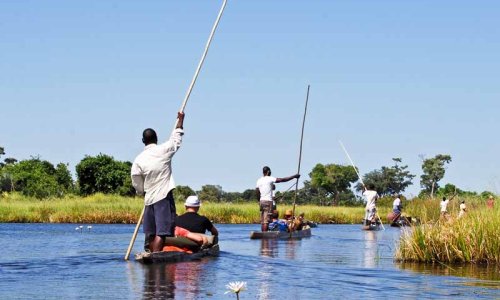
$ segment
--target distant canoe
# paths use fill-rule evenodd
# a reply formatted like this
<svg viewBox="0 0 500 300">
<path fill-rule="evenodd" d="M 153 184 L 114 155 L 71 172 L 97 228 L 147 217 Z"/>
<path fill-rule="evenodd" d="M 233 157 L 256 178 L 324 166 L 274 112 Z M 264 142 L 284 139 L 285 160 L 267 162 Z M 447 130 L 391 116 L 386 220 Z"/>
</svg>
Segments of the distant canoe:
<svg viewBox="0 0 500 300">
<path fill-rule="evenodd" d="M 201 258 L 210 256 L 215 257 L 219 255 L 220 249 L 218 244 L 216 244 L 211 247 L 203 249 L 197 252 L 191 253 L 182 252 L 178 251 L 165 251 L 148 253 L 146 252 L 137 253 L 135 256 L 135 260 L 142 263 L 146 264 L 157 263 L 163 263 L 176 262 L 196 260 Z"/>
<path fill-rule="evenodd" d="M 265 232 L 259 231 L 252 231 L 250 234 L 250 239 L 298 239 L 311 236 L 311 229 L 309 228 L 291 232 L 269 231 Z"/>
<path fill-rule="evenodd" d="M 362 225 L 362 230 L 373 231 L 378 231 L 383 229 L 382 225 L 378 220 L 376 223 L 366 222 L 364 219 Z"/>
</svg>

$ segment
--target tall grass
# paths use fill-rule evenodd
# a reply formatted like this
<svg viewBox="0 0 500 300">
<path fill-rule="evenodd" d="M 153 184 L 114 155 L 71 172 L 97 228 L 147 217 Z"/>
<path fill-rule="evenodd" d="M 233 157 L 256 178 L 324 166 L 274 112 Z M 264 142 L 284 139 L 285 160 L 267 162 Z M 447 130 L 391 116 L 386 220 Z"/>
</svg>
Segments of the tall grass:
<svg viewBox="0 0 500 300">
<path fill-rule="evenodd" d="M 459 200 L 449 206 L 450 218 L 439 218 L 439 200 L 414 200 L 409 209 L 420 212 L 424 225 L 406 230 L 402 235 L 395 256 L 397 260 L 406 262 L 447 263 L 487 263 L 500 264 L 500 210 L 497 203 L 495 209 L 488 209 L 484 201 L 478 198 L 467 198 L 468 211 L 464 217 L 458 218 L 458 210 Z"/>
<path fill-rule="evenodd" d="M 96 194 L 88 197 L 68 196 L 61 198 L 46 199 L 42 201 L 32 198 L 28 198 L 16 193 L 0 195 L 0 222 L 24 222 L 71 223 L 136 223 L 144 203 L 141 198 L 125 197 L 110 195 Z M 260 215 L 258 202 L 244 203 L 213 203 L 203 202 L 200 213 L 206 216 L 215 223 L 245 224 L 259 223 Z M 359 224 L 364 215 L 364 207 L 323 207 L 308 205 L 296 206 L 296 214 L 304 212 L 306 219 L 321 223 L 348 224 Z M 279 205 L 278 209 L 282 217 L 286 209 L 292 209 L 289 205 Z M 183 202 L 178 202 L 177 206 L 178 214 L 184 211 Z M 387 213 L 388 209 L 383 208 L 380 213 L 381 217 Z"/>
</svg>

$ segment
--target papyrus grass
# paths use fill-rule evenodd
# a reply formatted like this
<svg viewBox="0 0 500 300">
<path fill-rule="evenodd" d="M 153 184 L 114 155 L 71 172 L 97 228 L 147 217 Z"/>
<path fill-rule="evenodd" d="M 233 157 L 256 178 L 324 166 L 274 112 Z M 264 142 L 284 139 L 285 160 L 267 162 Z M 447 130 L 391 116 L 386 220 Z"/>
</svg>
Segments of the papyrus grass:
<svg viewBox="0 0 500 300">
<path fill-rule="evenodd" d="M 494 209 L 489 209 L 479 201 L 476 205 L 470 205 L 467 214 L 461 218 L 457 218 L 453 211 L 448 219 L 442 218 L 438 220 L 427 220 L 423 225 L 407 229 L 403 233 L 400 239 L 399 245 L 395 254 L 396 260 L 408 262 L 443 263 L 453 263 L 500 264 L 500 211 L 498 207 Z M 468 201 L 473 204 L 475 201 Z M 425 208 L 422 212 L 426 213 Z"/>
</svg>

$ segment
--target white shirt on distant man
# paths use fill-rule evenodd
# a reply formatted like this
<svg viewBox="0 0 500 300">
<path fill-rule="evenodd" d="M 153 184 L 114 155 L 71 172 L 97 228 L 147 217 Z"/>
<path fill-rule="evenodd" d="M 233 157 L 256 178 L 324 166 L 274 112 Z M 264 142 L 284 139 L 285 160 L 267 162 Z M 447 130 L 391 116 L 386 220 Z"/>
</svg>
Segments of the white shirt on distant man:
<svg viewBox="0 0 500 300">
<path fill-rule="evenodd" d="M 447 199 L 440 202 L 440 209 L 441 213 L 443 213 L 447 212 L 447 206 L 449 202 L 449 200 Z"/>
<path fill-rule="evenodd" d="M 259 189 L 260 193 L 260 201 L 272 201 L 273 199 L 273 184 L 276 183 L 276 178 L 271 176 L 264 176 L 260 178 L 257 181 L 256 187 Z"/>
<path fill-rule="evenodd" d="M 376 191 L 372 190 L 365 190 L 363 193 L 363 195 L 367 201 L 366 205 L 366 209 L 369 210 L 370 210 L 376 207 L 376 202 L 379 196 L 378 195 Z"/>
</svg>

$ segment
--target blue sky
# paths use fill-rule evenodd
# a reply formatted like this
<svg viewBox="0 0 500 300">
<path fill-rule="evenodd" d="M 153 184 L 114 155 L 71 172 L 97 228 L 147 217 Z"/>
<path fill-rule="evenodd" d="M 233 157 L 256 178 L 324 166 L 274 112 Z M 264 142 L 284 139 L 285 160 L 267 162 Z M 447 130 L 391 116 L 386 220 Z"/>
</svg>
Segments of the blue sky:
<svg viewBox="0 0 500 300">
<path fill-rule="evenodd" d="M 337 141 L 342 140 L 362 173 L 391 164 L 391 157 L 401 157 L 415 175 L 421 176 L 420 155 L 450 154 L 453 160 L 442 183 L 450 182 L 465 190 L 500 192 L 498 120 L 500 88 L 500 32 L 499 3 L 494 1 L 286 1 L 229 0 L 203 69 L 186 108 L 184 145 L 173 160 L 176 183 L 199 189 L 205 184 L 220 184 L 225 191 L 240 191 L 254 187 L 263 165 L 270 165 L 275 176 L 287 176 L 297 171 L 301 121 L 307 85 L 311 85 L 310 102 L 305 131 L 301 180 L 306 179 L 316 163 L 349 163 Z M 24 160 L 35 154 L 54 163 L 68 162 L 74 174 L 74 167 L 85 155 L 108 154 L 120 160 L 132 161 L 142 148 L 140 136 L 145 127 L 155 127 L 162 141 L 168 137 L 222 1 L 40 1 L 0 1 L 0 146 L 4 146 L 8 156 Z M 415 195 L 420 188 L 418 176 L 408 192 Z"/>
</svg>

